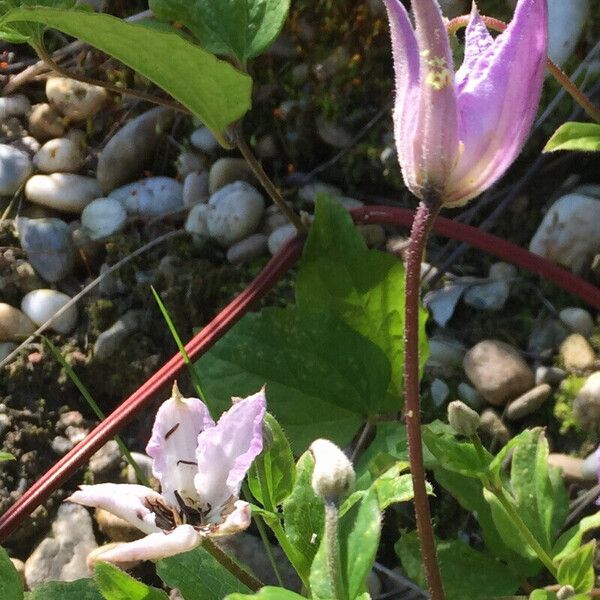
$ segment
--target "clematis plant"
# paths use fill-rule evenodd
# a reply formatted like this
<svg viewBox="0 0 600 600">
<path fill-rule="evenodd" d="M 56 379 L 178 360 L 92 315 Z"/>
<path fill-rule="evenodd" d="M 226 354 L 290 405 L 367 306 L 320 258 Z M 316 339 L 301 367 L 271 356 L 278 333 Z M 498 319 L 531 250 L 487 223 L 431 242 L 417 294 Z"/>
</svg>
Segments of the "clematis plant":
<svg viewBox="0 0 600 600">
<path fill-rule="evenodd" d="M 532 126 L 541 93 L 547 50 L 547 0 L 519 0 L 512 21 L 504 32 L 495 38 L 489 33 L 474 3 L 466 33 L 464 62 L 455 74 L 449 40 L 437 0 L 420 0 L 412 2 L 416 26 L 414 30 L 405 8 L 399 0 L 384 0 L 389 16 L 396 77 L 396 98 L 394 114 L 395 134 L 399 160 L 407 187 L 421 200 L 436 200 L 447 206 L 462 205 L 489 187 L 502 176 L 521 151 Z"/>
<path fill-rule="evenodd" d="M 203 402 L 196 398 L 183 398 L 175 383 L 171 397 L 162 404 L 157 413 L 152 432 L 146 451 L 153 459 L 153 474 L 161 482 L 161 494 L 143 485 L 106 483 L 95 485 L 84 485 L 67 500 L 86 506 L 102 508 L 127 521 L 147 535 L 141 539 L 109 549 L 96 558 L 113 563 L 126 563 L 142 560 L 157 560 L 190 550 L 199 545 L 205 536 L 228 535 L 246 529 L 250 523 L 250 505 L 239 499 L 241 483 L 253 461 L 263 448 L 263 424 L 266 408 L 265 389 L 244 399 L 233 398 L 233 405 L 215 424 Z"/>
</svg>

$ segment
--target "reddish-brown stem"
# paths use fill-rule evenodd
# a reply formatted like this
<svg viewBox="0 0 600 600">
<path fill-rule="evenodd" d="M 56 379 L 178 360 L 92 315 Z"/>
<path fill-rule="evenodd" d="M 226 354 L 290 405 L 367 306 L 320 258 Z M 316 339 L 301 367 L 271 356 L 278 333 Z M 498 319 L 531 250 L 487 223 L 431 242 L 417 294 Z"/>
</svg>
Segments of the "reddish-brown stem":
<svg viewBox="0 0 600 600">
<path fill-rule="evenodd" d="M 417 528 L 426 577 L 432 600 L 444 600 L 445 596 L 436 553 L 429 501 L 427 494 L 422 444 L 419 389 L 419 307 L 422 258 L 428 235 L 441 206 L 440 201 L 424 202 L 419 204 L 413 223 L 407 253 L 406 264 L 404 340 L 405 338 L 404 359 L 405 410 L 411 475 L 413 483 L 414 502 Z"/>
<path fill-rule="evenodd" d="M 548 56 L 546 60 L 548 70 L 553 76 L 564 88 L 571 96 L 586 112 L 596 122 L 600 123 L 600 109 L 593 104 L 579 89 L 573 81 L 558 66 Z M 447 31 L 451 34 L 468 25 L 470 18 L 467 14 L 455 18 L 449 21 L 447 25 Z M 482 16 L 482 18 L 488 28 L 500 32 L 504 31 L 507 27 L 507 24 L 500 20 L 490 17 Z"/>
<path fill-rule="evenodd" d="M 4 541 L 22 522 L 80 467 L 87 461 L 92 454 L 117 433 L 153 399 L 155 393 L 166 387 L 184 366 L 181 355 L 177 354 L 100 424 L 82 441 L 49 470 L 0 517 L 0 544 Z M 576 275 L 508 241 L 470 226 L 441 217 L 436 220 L 433 229 L 435 233 L 466 243 L 551 281 L 566 291 L 580 298 L 600 311 L 600 290 Z M 246 290 L 234 300 L 185 347 L 191 359 L 197 358 L 209 349 L 252 305 L 266 294 L 278 280 L 296 261 L 300 255 L 302 247 L 302 238 L 297 238 L 284 246 Z M 365 224 L 372 223 L 399 226 L 410 226 L 414 218 L 414 211 L 384 206 L 370 206 L 352 210 L 355 222 Z"/>
</svg>

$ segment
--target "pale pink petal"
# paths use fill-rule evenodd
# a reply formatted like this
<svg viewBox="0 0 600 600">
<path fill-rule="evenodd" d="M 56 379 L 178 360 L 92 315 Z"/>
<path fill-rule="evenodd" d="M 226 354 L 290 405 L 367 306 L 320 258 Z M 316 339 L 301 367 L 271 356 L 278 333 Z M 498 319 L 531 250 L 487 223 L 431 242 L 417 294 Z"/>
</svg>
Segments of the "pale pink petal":
<svg viewBox="0 0 600 600">
<path fill-rule="evenodd" d="M 197 472 L 196 453 L 198 435 L 204 428 L 214 426 L 207 408 L 202 401 L 196 398 L 183 398 L 175 384 L 172 397 L 161 405 L 156 415 L 151 437 L 146 449 L 147 454 L 153 458 L 153 474 L 161 481 L 162 494 L 167 503 L 175 507 L 179 506 L 175 493 L 176 491 L 191 506 L 198 501 L 193 479 Z"/>
<path fill-rule="evenodd" d="M 256 456 L 263 450 L 263 422 L 266 409 L 266 402 L 264 387 L 260 392 L 237 402 L 226 412 L 222 415 L 215 427 L 203 431 L 198 437 L 198 449 L 197 453 L 198 473 L 195 479 L 195 484 L 203 506 L 212 509 L 208 519 L 214 520 L 221 511 L 222 506 L 232 498 L 238 499 L 241 483 Z"/>
<path fill-rule="evenodd" d="M 519 0 L 514 17 L 506 30 L 472 63 L 461 84 L 458 96 L 460 115 L 460 139 L 465 148 L 446 188 L 446 203 L 465 202 L 493 184 L 509 167 L 521 151 L 534 121 L 541 93 L 547 49 L 547 0 Z"/>
<path fill-rule="evenodd" d="M 95 485 L 83 485 L 67 499 L 67 501 L 95 508 L 101 508 L 123 519 L 145 533 L 153 533 L 161 530 L 155 524 L 155 515 L 144 503 L 145 498 L 161 498 L 160 494 L 149 488 L 141 485 L 104 483 Z"/>
<path fill-rule="evenodd" d="M 96 559 L 114 563 L 128 563 L 147 560 L 157 560 L 192 550 L 200 544 L 205 534 L 203 534 L 190 525 L 181 525 L 169 532 L 153 533 L 138 540 L 120 545 L 101 553 Z"/>
<path fill-rule="evenodd" d="M 239 500 L 235 502 L 233 512 L 226 516 L 224 521 L 217 526 L 211 533 L 212 536 L 230 535 L 244 530 L 249 527 L 251 520 L 251 510 L 250 505 L 246 502 Z"/>
</svg>

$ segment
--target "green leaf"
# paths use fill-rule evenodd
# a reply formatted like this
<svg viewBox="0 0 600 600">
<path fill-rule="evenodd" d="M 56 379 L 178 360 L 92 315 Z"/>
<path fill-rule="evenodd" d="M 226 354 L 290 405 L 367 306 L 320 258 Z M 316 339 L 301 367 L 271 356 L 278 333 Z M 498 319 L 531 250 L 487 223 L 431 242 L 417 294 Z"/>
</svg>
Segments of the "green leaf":
<svg viewBox="0 0 600 600">
<path fill-rule="evenodd" d="M 265 429 L 269 432 L 270 442 L 267 450 L 256 458 L 248 474 L 248 483 L 251 491 L 255 498 L 270 510 L 274 510 L 293 490 L 295 479 L 295 467 L 294 460 L 290 445 L 280 425 L 272 415 L 267 414 L 265 418 Z M 263 472 L 267 489 L 263 489 L 261 482 L 259 469 Z"/>
<path fill-rule="evenodd" d="M 278 587 L 265 586 L 258 593 L 249 595 L 236 593 L 228 596 L 223 600 L 245 600 L 249 599 L 264 600 L 302 600 L 304 597 L 291 591 Z"/>
<path fill-rule="evenodd" d="M 15 457 L 11 454 L 7 452 L 0 452 L 0 462 L 9 461 L 15 460 Z"/>
<path fill-rule="evenodd" d="M 206 551 L 203 547 L 199 546 L 194 550 L 161 560 L 157 564 L 157 574 L 168 586 L 178 588 L 186 600 L 221 600 L 227 595 L 235 592 L 246 593 L 251 591 Z"/>
<path fill-rule="evenodd" d="M 0 29 L 11 23 L 24 21 L 42 23 L 76 37 L 109 54 L 140 73 L 161 87 L 198 117 L 217 136 L 230 124 L 243 116 L 250 107 L 252 82 L 250 77 L 175 33 L 158 31 L 140 24 L 129 23 L 106 14 L 75 10 L 65 10 L 45 8 L 11 10 L 0 22 Z"/>
<path fill-rule="evenodd" d="M 553 592 L 546 590 L 538 589 L 540 590 L 534 590 L 529 597 L 529 600 L 557 600 L 557 596 L 555 592 Z"/>
<path fill-rule="evenodd" d="M 513 575 L 509 568 L 489 555 L 475 550 L 460 540 L 448 540 L 436 542 L 437 554 L 445 592 L 446 600 L 462 600 L 481 597 L 508 596 L 512 595 L 520 586 L 518 579 Z M 422 587 L 426 588 L 425 576 L 416 531 L 402 536 L 396 545 L 396 551 L 408 576 L 415 581 Z"/>
<path fill-rule="evenodd" d="M 0 26 L 0 38 L 13 43 L 38 43 L 42 40 L 43 32 L 46 26 L 42 25 L 24 22 L 12 24 L 8 26 L 4 25 Z M 83 6 L 75 7 L 75 0 L 2 0 L 0 3 L 0 22 L 6 13 L 14 9 L 29 7 L 40 7 L 63 8 L 73 10 L 86 10 Z"/>
<path fill-rule="evenodd" d="M 364 241 L 355 228 L 348 212 L 337 203 L 325 196 L 320 196 L 317 202 L 315 217 L 305 246 L 296 288 L 297 304 L 302 308 L 335 313 L 353 328 L 376 344 L 384 351 L 392 366 L 392 378 L 385 410 L 390 412 L 398 410 L 402 401 L 404 353 L 404 267 L 396 257 L 373 250 L 368 250 Z M 425 332 L 426 311 L 420 310 L 420 362 L 421 368 L 427 359 L 428 347 Z"/>
<path fill-rule="evenodd" d="M 215 54 L 225 54 L 236 58 L 242 63 L 264 52 L 272 43 L 281 31 L 289 10 L 290 0 L 205 0 L 193 2 L 186 0 L 150 0 L 149 7 L 158 18 L 182 23 L 194 34 L 205 49 Z"/>
<path fill-rule="evenodd" d="M 348 445 L 363 421 L 381 412 L 390 375 L 390 365 L 382 351 L 374 344 L 354 331 L 342 321 L 330 314 L 304 312 L 297 309 L 265 309 L 257 314 L 248 314 L 220 340 L 196 364 L 215 413 L 228 408 L 231 394 L 243 396 L 252 393 L 265 384 L 269 410 L 284 428 L 294 450 L 301 451 L 315 439 L 321 437 L 330 439 L 341 446 Z"/>
<path fill-rule="evenodd" d="M 596 529 L 600 527 L 600 511 L 592 515 L 581 519 L 578 523 L 561 535 L 554 545 L 552 556 L 555 561 L 560 561 L 573 552 L 580 546 L 583 536 L 589 531 Z"/>
<path fill-rule="evenodd" d="M 0 546 L 0 598 L 3 600 L 23 600 L 23 586 L 21 577 L 15 568 L 5 549 Z"/>
<path fill-rule="evenodd" d="M 547 143 L 542 152 L 553 152 L 561 150 L 565 150 L 587 152 L 596 152 L 600 151 L 600 124 L 594 123 L 567 122 L 559 127 Z"/>
<path fill-rule="evenodd" d="M 311 453 L 307 451 L 299 459 L 296 466 L 296 478 L 293 490 L 283 503 L 284 528 L 287 537 L 292 546 L 304 557 L 307 565 L 311 564 L 319 546 L 323 531 L 324 515 L 323 501 L 317 497 L 313 490 L 311 482 L 314 465 L 314 460 Z"/>
<path fill-rule="evenodd" d="M 557 577 L 558 581 L 561 585 L 570 585 L 579 593 L 589 592 L 594 586 L 595 580 L 594 565 L 594 561 L 596 545 L 596 541 L 591 541 L 567 556 L 561 561 L 558 567 L 558 573 Z"/>
<path fill-rule="evenodd" d="M 96 564 L 95 573 L 95 580 L 102 595 L 107 600 L 168 600 L 168 595 L 162 590 L 148 586 L 142 582 L 137 580 L 118 568 L 106 562 L 100 562 Z"/>
<path fill-rule="evenodd" d="M 442 468 L 459 473 L 468 477 L 479 478 L 485 475 L 492 460 L 492 455 L 485 451 L 485 458 L 481 458 L 473 443 L 457 438 L 453 435 L 442 431 L 438 431 L 432 427 L 426 426 L 423 429 L 423 439 L 427 448 L 434 456 Z"/>
<path fill-rule="evenodd" d="M 396 503 L 407 502 L 412 500 L 414 496 L 412 478 L 411 474 L 399 474 L 405 469 L 406 463 L 399 463 L 380 476 L 372 485 L 376 493 L 381 511 Z M 430 484 L 427 484 L 427 491 L 430 495 L 432 491 Z"/>
<path fill-rule="evenodd" d="M 81 579 L 71 582 L 51 582 L 38 587 L 33 591 L 25 594 L 25 600 L 102 600 L 103 597 L 99 591 L 95 582 L 91 579 Z"/>
</svg>

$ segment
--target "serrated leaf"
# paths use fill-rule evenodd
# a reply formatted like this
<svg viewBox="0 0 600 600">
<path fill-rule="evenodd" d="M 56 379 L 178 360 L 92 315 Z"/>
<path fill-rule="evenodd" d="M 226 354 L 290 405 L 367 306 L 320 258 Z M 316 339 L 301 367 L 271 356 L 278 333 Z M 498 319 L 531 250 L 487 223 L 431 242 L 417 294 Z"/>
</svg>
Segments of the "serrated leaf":
<svg viewBox="0 0 600 600">
<path fill-rule="evenodd" d="M 221 600 L 230 593 L 250 593 L 249 589 L 207 552 L 204 547 L 200 546 L 189 552 L 180 554 L 158 561 L 157 566 L 157 574 L 168 586 L 178 588 L 186 600 Z"/>
<path fill-rule="evenodd" d="M 385 407 L 389 412 L 399 410 L 402 400 L 404 355 L 404 268 L 401 262 L 393 256 L 374 250 L 368 250 L 364 241 L 357 231 L 348 212 L 336 202 L 323 195 L 317 201 L 315 216 L 304 250 L 296 288 L 297 305 L 302 308 L 335 313 L 353 328 L 376 344 L 384 351 L 392 366 L 392 377 Z M 419 313 L 420 331 L 420 366 L 424 365 L 427 359 L 428 349 L 425 327 L 427 312 L 421 308 Z"/>
<path fill-rule="evenodd" d="M 594 562 L 596 545 L 596 541 L 591 541 L 567 556 L 559 563 L 557 576 L 558 582 L 562 585 L 571 585 L 577 593 L 582 593 L 589 592 L 594 586 L 595 581 Z"/>
<path fill-rule="evenodd" d="M 95 580 L 101 593 L 105 600 L 168 600 L 168 595 L 162 590 L 147 585 L 140 581 L 135 579 L 120 569 L 111 564 L 104 562 L 98 562 L 95 568 Z"/>
<path fill-rule="evenodd" d="M 36 22 L 55 28 L 80 39 L 113 56 L 161 87 L 198 117 L 209 128 L 218 136 L 230 124 L 243 116 L 250 107 L 252 82 L 250 77 L 192 43 L 177 33 L 159 31 L 141 24 L 129 23 L 106 14 L 75 10 L 37 8 L 11 10 L 0 20 L 0 28 L 19 22 Z"/>
<path fill-rule="evenodd" d="M 0 598 L 3 600 L 23 600 L 23 587 L 21 577 L 15 568 L 5 549 L 0 546 Z"/>
<path fill-rule="evenodd" d="M 249 600 L 253 599 L 258 600 L 303 600 L 304 597 L 289 590 L 278 587 L 265 586 L 255 594 L 248 595 L 244 594 L 232 594 L 226 597 L 224 600 Z"/>
<path fill-rule="evenodd" d="M 225 54 L 236 58 L 242 63 L 260 54 L 269 47 L 281 31 L 289 10 L 290 0 L 205 0 L 194 2 L 187 0 L 150 0 L 149 7 L 158 18 L 178 22 L 186 26 L 196 37 L 205 49 L 215 54 Z"/>
<path fill-rule="evenodd" d="M 542 152 L 552 152 L 564 150 L 586 152 L 596 152 L 600 151 L 600 124 L 593 123 L 567 122 L 559 127 L 547 143 Z"/>
<path fill-rule="evenodd" d="M 291 448 L 283 429 L 272 415 L 267 414 L 265 418 L 265 424 L 271 438 L 268 448 L 256 458 L 248 474 L 248 483 L 251 491 L 255 498 L 270 510 L 274 510 L 292 491 L 295 480 L 295 465 Z M 259 468 L 264 474 L 264 486 L 260 476 Z"/>
<path fill-rule="evenodd" d="M 488 554 L 476 551 L 460 540 L 438 540 L 436 544 L 438 560 L 443 581 L 446 600 L 462 600 L 473 598 L 504 596 L 510 596 L 520 587 L 520 583 L 507 566 L 496 560 Z M 425 576 L 416 531 L 402 536 L 396 546 L 396 551 L 408 576 L 415 581 L 422 587 L 426 588 Z"/>
<path fill-rule="evenodd" d="M 248 314 L 220 340 L 196 364 L 207 395 L 213 404 L 210 409 L 217 414 L 229 406 L 231 394 L 243 396 L 266 384 L 268 408 L 285 430 L 295 452 L 304 450 L 315 438 L 324 437 L 343 447 L 349 443 L 364 420 L 384 411 L 384 398 L 390 375 L 389 361 L 378 347 L 331 314 L 305 312 L 297 309 L 263 309 L 259 314 Z"/>
<path fill-rule="evenodd" d="M 26 593 L 25 600 L 103 600 L 103 597 L 99 591 L 95 582 L 91 579 L 81 579 L 71 582 L 51 582 L 43 585 L 30 592 Z"/>
</svg>

